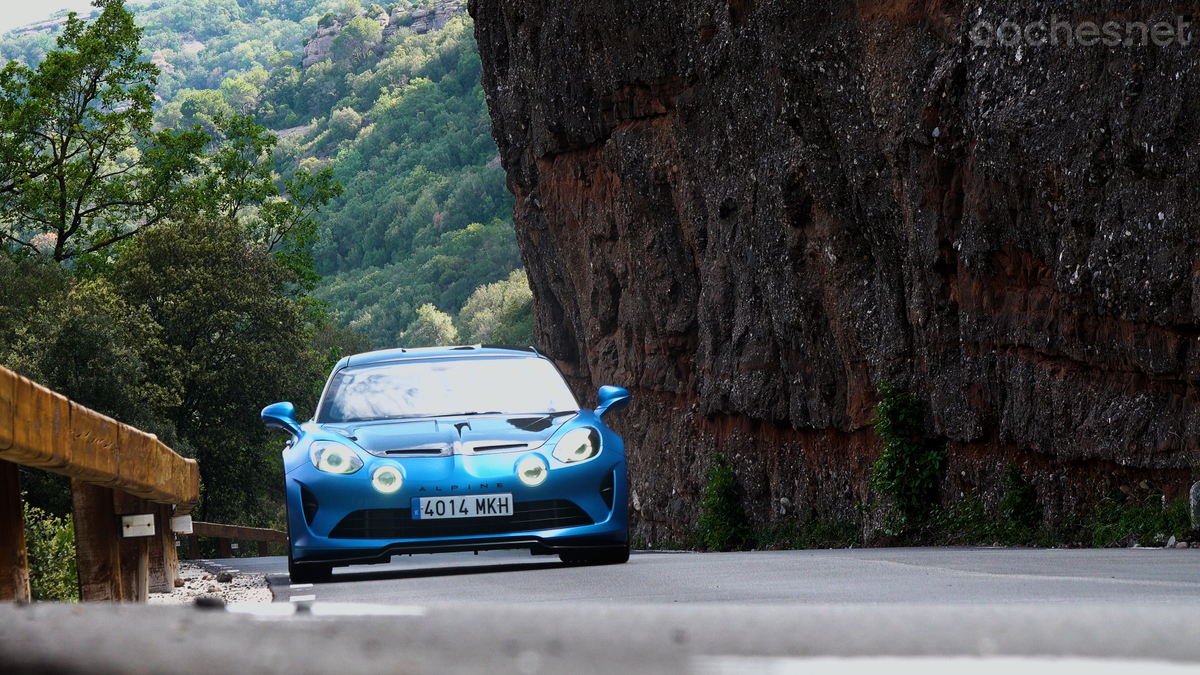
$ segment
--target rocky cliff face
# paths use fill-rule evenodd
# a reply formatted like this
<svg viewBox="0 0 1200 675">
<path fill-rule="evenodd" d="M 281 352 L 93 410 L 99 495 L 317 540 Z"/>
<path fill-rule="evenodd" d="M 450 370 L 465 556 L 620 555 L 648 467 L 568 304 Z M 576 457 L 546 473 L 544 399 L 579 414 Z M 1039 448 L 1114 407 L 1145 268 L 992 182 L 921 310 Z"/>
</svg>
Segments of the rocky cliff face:
<svg viewBox="0 0 1200 675">
<path fill-rule="evenodd" d="M 866 475 L 880 448 L 868 425 L 881 377 L 917 392 L 925 402 L 927 435 L 946 438 L 951 456 L 944 499 L 970 491 L 994 502 L 1000 475 L 1010 461 L 1023 468 L 1049 516 L 1076 509 L 1106 490 L 1163 490 L 1171 497 L 1189 483 L 1200 443 L 1200 166 L 1196 61 L 1200 43 L 1091 45 L 1013 40 L 1011 28 L 988 46 L 978 22 L 1027 24 L 1052 17 L 1073 23 L 1185 21 L 1162 9 L 1133 9 L 1115 2 L 768 2 L 764 0 L 471 0 L 494 132 L 516 201 L 515 222 L 534 297 L 537 339 L 583 392 L 609 382 L 633 389 L 636 404 L 613 420 L 629 442 L 635 530 L 650 541 L 667 537 L 692 523 L 709 453 L 720 452 L 735 463 L 755 520 L 768 522 L 792 511 L 847 517 L 857 502 L 871 502 Z"/>
</svg>

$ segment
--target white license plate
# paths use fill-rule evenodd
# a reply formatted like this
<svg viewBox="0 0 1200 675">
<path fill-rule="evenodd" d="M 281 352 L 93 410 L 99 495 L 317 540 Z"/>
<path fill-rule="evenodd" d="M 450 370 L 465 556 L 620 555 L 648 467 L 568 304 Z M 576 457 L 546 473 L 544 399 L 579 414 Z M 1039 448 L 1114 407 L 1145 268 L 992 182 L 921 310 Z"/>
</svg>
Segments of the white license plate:
<svg viewBox="0 0 1200 675">
<path fill-rule="evenodd" d="M 425 497 L 412 499 L 412 516 L 414 520 L 425 519 L 513 516 L 513 501 L 511 492 L 504 494 L 473 495 L 449 497 Z"/>
</svg>

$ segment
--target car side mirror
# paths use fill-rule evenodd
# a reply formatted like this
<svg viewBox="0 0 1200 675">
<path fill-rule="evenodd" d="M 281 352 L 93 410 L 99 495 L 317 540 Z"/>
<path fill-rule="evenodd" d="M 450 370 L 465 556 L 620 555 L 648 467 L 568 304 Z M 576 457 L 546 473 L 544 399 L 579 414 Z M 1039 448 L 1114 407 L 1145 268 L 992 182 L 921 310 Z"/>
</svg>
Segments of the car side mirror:
<svg viewBox="0 0 1200 675">
<path fill-rule="evenodd" d="M 606 385 L 599 388 L 598 397 L 598 405 L 595 411 L 598 416 L 603 416 L 608 412 L 618 410 L 627 406 L 631 399 L 631 395 L 629 391 L 621 387 Z"/>
<path fill-rule="evenodd" d="M 289 402 L 280 402 L 265 407 L 261 412 L 261 418 L 264 424 L 269 427 L 282 429 L 299 436 L 300 428 L 296 420 L 294 406 Z"/>
</svg>

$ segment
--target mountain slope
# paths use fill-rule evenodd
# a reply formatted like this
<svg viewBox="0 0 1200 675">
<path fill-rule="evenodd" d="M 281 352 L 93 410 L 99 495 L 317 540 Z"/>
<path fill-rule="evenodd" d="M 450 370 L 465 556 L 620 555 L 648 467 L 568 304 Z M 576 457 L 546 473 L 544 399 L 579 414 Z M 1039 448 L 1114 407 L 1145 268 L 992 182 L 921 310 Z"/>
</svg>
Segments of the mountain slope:
<svg viewBox="0 0 1200 675">
<path fill-rule="evenodd" d="M 327 277 L 313 294 L 330 302 L 338 322 L 364 332 L 376 346 L 394 346 L 422 304 L 431 303 L 454 316 L 475 287 L 505 279 L 520 263 L 511 224 L 512 199 L 492 140 L 472 22 L 462 1 L 446 0 L 413 5 L 406 1 L 364 7 L 355 0 L 163 0 L 129 7 L 144 30 L 143 43 L 148 58 L 160 67 L 158 124 L 176 128 L 198 125 L 213 134 L 217 115 L 250 114 L 280 136 L 274 162 L 281 181 L 298 168 L 313 171 L 331 167 L 346 192 L 321 212 L 320 240 L 314 251 L 318 271 Z M 19 31 L 0 37 L 0 58 L 36 62 L 52 45 L 58 27 L 48 25 L 43 32 Z"/>
</svg>

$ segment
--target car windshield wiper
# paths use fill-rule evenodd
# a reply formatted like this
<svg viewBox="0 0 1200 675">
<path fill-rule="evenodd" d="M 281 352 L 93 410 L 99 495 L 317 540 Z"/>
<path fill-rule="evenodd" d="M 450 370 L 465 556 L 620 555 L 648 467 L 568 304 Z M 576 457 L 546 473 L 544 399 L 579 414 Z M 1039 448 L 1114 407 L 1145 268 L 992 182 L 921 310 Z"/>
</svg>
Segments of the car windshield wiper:
<svg viewBox="0 0 1200 675">
<path fill-rule="evenodd" d="M 561 416 L 576 414 L 578 411 L 565 410 L 567 411 L 562 411 L 546 413 L 533 413 L 540 416 L 533 418 L 536 422 L 552 420 Z"/>
</svg>

